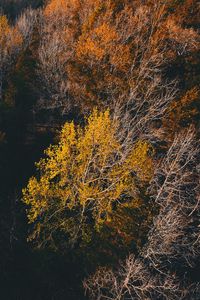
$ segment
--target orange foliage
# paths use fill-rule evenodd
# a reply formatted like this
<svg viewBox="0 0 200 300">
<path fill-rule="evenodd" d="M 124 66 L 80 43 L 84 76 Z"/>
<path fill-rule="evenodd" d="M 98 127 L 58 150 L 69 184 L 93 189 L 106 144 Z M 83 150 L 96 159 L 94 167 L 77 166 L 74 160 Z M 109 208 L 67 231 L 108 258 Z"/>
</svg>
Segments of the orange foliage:
<svg viewBox="0 0 200 300">
<path fill-rule="evenodd" d="M 73 7 L 76 7 L 79 3 L 79 1 L 77 0 L 53 0 L 49 2 L 49 3 L 46 7 L 44 11 L 45 15 L 48 16 L 52 15 L 52 14 L 56 15 L 57 14 L 64 13 Z"/>
<path fill-rule="evenodd" d="M 78 43 L 77 52 L 77 56 L 80 58 L 86 56 L 90 56 L 90 55 L 94 56 L 98 59 L 102 59 L 104 55 L 108 53 L 109 49 L 109 47 L 112 47 L 112 43 L 118 39 L 118 36 L 115 30 L 107 24 L 103 22 L 103 24 L 93 30 L 94 31 L 91 30 L 85 34 L 81 36 Z"/>
<path fill-rule="evenodd" d="M 1 16 L 0 19 L 0 39 L 1 45 L 4 45 L 6 41 L 6 35 L 7 37 L 10 33 L 10 29 L 7 18 L 5 17 L 7 16 Z"/>
<path fill-rule="evenodd" d="M 188 17 L 195 6 L 196 0 L 187 0 L 183 3 L 175 2 L 171 0 L 165 2 L 148 0 L 144 4 L 139 1 L 123 1 L 119 0 L 115 1 L 111 0 L 107 1 L 91 0 L 86 1 L 74 0 L 51 0 L 45 9 L 45 15 L 50 31 L 54 31 L 62 43 L 69 46 L 62 55 L 67 56 L 68 61 L 66 65 L 66 69 L 67 87 L 70 95 L 80 104 L 87 103 L 91 105 L 109 101 L 114 98 L 120 96 L 126 97 L 131 89 L 137 84 L 139 74 L 148 73 L 154 68 L 160 68 L 169 62 L 174 62 L 178 57 L 198 50 L 198 33 L 192 28 L 186 28 L 185 24 L 186 14 Z M 148 82 L 144 80 L 144 82 L 140 81 L 142 91 L 148 86 Z M 153 74 L 149 74 L 149 79 L 152 75 Z"/>
<path fill-rule="evenodd" d="M 169 139 L 172 140 L 175 134 L 183 127 L 187 126 L 193 122 L 195 122 L 195 120 L 199 115 L 198 103 L 199 101 L 199 90 L 195 87 L 186 92 L 182 97 L 182 98 L 177 101 L 174 102 L 170 105 L 168 114 L 164 120 L 163 125 L 167 134 Z"/>
<path fill-rule="evenodd" d="M 0 16 L 0 46 L 2 50 L 9 52 L 14 48 L 20 46 L 20 45 L 22 42 L 22 37 L 17 29 L 9 26 L 8 20 L 6 16 Z"/>
</svg>

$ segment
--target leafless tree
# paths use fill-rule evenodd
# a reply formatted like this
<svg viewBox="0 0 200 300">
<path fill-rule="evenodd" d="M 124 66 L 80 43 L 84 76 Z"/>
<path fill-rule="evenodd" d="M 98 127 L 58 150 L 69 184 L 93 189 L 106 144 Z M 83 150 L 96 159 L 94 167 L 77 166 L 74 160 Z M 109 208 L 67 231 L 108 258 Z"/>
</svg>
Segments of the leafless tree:
<svg viewBox="0 0 200 300">
<path fill-rule="evenodd" d="M 49 35 L 46 35 L 42 40 L 39 50 L 39 75 L 44 85 L 45 97 L 45 101 L 40 100 L 39 105 L 41 107 L 45 107 L 46 109 L 63 108 L 64 112 L 70 110 L 70 103 L 68 94 L 67 81 L 66 69 L 66 65 L 70 56 L 69 50 L 68 46 L 65 41 L 62 37 L 59 32 L 56 31 Z M 48 97 L 48 101 L 46 100 Z"/>
<path fill-rule="evenodd" d="M 178 93 L 177 83 L 175 81 L 171 82 L 164 82 L 160 76 L 154 76 L 148 85 L 142 93 L 140 91 L 140 81 L 131 92 L 128 100 L 126 103 L 123 99 L 123 97 L 116 102 L 113 106 L 113 118 L 118 120 L 121 125 L 119 132 L 119 139 L 123 140 L 124 147 L 126 147 L 128 152 L 132 145 L 133 141 L 139 138 L 142 139 L 146 139 L 153 142 L 158 133 L 157 129 L 154 133 L 152 126 L 153 122 L 162 119 L 168 109 L 170 104 L 175 98 Z"/>
<path fill-rule="evenodd" d="M 198 285 L 189 286 L 188 278 L 180 278 L 177 274 L 177 267 L 182 268 L 187 265 L 191 266 L 195 263 L 195 259 L 200 253 L 200 232 L 198 223 L 200 206 L 199 201 L 199 171 L 198 162 L 199 148 L 195 140 L 195 131 L 191 128 L 177 136 L 156 171 L 154 179 L 151 186 L 151 191 L 153 199 L 160 207 L 158 215 L 154 220 L 154 224 L 148 235 L 148 240 L 140 254 L 136 259 L 133 255 L 129 256 L 125 262 L 121 262 L 120 266 L 115 270 L 101 268 L 92 276 L 88 279 L 84 281 L 84 287 L 89 293 L 91 299 L 111 299 L 115 300 L 142 299 L 198 299 L 200 293 Z"/>
<path fill-rule="evenodd" d="M 62 114 L 68 113 L 72 105 L 69 93 L 69 83 L 67 73 L 67 65 L 74 53 L 76 41 L 76 35 L 78 28 L 77 20 L 75 22 L 74 14 L 79 14 L 76 5 L 77 1 L 72 1 L 69 6 L 66 2 L 67 9 L 56 11 L 44 12 L 43 19 L 43 23 L 40 34 L 41 36 L 41 40 L 38 52 L 39 61 L 38 66 L 38 74 L 44 86 L 44 95 L 39 99 L 36 109 L 42 109 L 53 110 L 59 108 Z"/>
<path fill-rule="evenodd" d="M 116 20 L 116 28 L 123 44 L 130 40 L 133 40 L 134 57 L 128 75 L 128 79 L 130 87 L 129 93 L 117 97 L 113 97 L 112 106 L 114 113 L 114 118 L 121 120 L 122 127 L 120 133 L 122 140 L 125 136 L 125 144 L 127 145 L 134 139 L 141 137 L 154 140 L 154 134 L 158 134 L 158 131 L 152 133 L 152 122 L 162 119 L 168 109 L 170 104 L 178 94 L 178 85 L 176 80 L 168 81 L 163 78 L 163 71 L 169 62 L 173 62 L 174 56 L 189 53 L 199 48 L 199 34 L 192 29 L 184 29 L 178 23 L 176 24 L 170 19 L 165 19 L 165 11 L 168 3 L 164 1 L 157 1 L 152 7 L 142 4 L 132 9 L 125 8 Z"/>
<path fill-rule="evenodd" d="M 42 19 L 42 11 L 39 9 L 35 10 L 37 9 L 28 8 L 19 16 L 16 22 L 16 26 L 23 38 L 23 46 L 24 48 L 28 46 L 29 45 L 31 40 L 32 40 L 32 35 L 35 28 L 39 29 L 41 25 Z"/>
<path fill-rule="evenodd" d="M 154 228 L 149 234 L 149 241 L 146 248 L 146 257 L 150 258 L 152 262 L 158 262 L 160 257 L 166 256 L 168 261 L 173 260 L 178 258 L 184 260 L 187 264 L 191 265 L 193 260 L 199 253 L 199 230 L 194 224 L 194 219 L 196 221 L 200 206 L 199 197 L 199 176 L 198 163 L 199 148 L 194 138 L 194 132 L 191 127 L 188 131 L 181 134 L 175 138 L 160 166 L 157 170 L 151 188 L 154 189 L 155 196 L 154 197 L 155 201 L 160 207 L 160 212 L 155 221 Z"/>
</svg>

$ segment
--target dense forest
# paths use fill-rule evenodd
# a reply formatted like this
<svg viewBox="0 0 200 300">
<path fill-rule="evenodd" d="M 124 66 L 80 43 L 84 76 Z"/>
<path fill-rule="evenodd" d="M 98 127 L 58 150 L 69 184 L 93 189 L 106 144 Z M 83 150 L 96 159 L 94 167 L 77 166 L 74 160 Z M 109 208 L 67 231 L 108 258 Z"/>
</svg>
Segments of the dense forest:
<svg viewBox="0 0 200 300">
<path fill-rule="evenodd" d="M 200 295 L 200 144 L 200 2 L 195 0 L 5 0 L 0 0 L 0 300 L 85 300 L 200 300 Z"/>
</svg>

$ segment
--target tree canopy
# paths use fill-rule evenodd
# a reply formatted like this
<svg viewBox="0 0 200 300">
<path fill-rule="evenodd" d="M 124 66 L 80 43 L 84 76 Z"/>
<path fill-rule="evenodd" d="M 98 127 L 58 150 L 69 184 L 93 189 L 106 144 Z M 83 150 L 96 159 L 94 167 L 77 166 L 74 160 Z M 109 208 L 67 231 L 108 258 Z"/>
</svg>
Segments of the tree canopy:
<svg viewBox="0 0 200 300">
<path fill-rule="evenodd" d="M 84 278 L 85 298 L 103 300 L 171 299 L 199 299 L 200 287 L 195 278 L 195 273 L 199 266 L 199 214 L 200 210 L 199 191 L 200 170 L 199 165 L 200 76 L 199 1 L 194 0 L 0 0 L 0 225 L 0 294 L 3 299 L 79 299 L 84 292 L 80 285 Z"/>
<path fill-rule="evenodd" d="M 138 197 L 138 190 L 140 185 L 144 185 L 148 183 L 152 177 L 153 171 L 152 148 L 148 142 L 142 141 L 137 141 L 128 154 L 124 155 L 123 150 L 124 145 L 118 141 L 117 136 L 118 124 L 112 120 L 109 111 L 101 112 L 94 110 L 92 114 L 88 117 L 85 127 L 76 126 L 73 122 L 65 124 L 61 132 L 59 144 L 51 146 L 45 151 L 46 157 L 37 163 L 38 177 L 31 178 L 26 189 L 23 191 L 24 197 L 24 202 L 29 205 L 28 216 L 30 223 L 36 222 L 35 234 L 44 234 L 45 239 L 43 243 L 48 243 L 48 239 L 51 239 L 54 231 L 60 231 L 70 235 L 71 240 L 75 240 L 80 237 L 87 238 L 88 225 L 90 228 L 92 223 L 95 230 L 99 230 L 104 223 L 112 221 L 112 215 L 117 206 L 136 207 L 139 205 Z"/>
</svg>

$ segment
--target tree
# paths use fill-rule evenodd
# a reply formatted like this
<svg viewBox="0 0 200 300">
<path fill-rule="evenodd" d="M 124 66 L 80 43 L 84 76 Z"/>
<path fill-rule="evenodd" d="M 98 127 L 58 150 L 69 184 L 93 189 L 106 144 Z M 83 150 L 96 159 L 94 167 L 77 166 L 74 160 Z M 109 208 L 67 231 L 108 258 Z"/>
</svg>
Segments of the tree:
<svg viewBox="0 0 200 300">
<path fill-rule="evenodd" d="M 19 16 L 23 11 L 24 10 L 30 7 L 35 8 L 37 8 L 43 4 L 44 4 L 44 1 L 42 0 L 1 0 L 0 7 L 0 9 L 2 9 L 4 14 L 8 15 L 7 16 L 13 20 Z"/>
<path fill-rule="evenodd" d="M 87 120 L 87 124 L 83 129 L 79 126 L 75 126 L 73 122 L 65 124 L 61 132 L 59 145 L 51 146 L 45 151 L 47 158 L 42 159 L 37 165 L 39 176 L 38 178 L 34 177 L 30 179 L 26 189 L 23 190 L 23 195 L 24 201 L 29 207 L 27 212 L 28 218 L 30 223 L 35 223 L 35 228 L 33 237 L 38 236 L 42 237 L 42 243 L 47 244 L 54 241 L 55 234 L 62 233 L 68 235 L 72 244 L 80 238 L 84 240 L 90 240 L 90 236 L 94 230 L 99 231 L 106 222 L 108 223 L 112 221 L 112 217 L 117 207 L 136 207 L 140 205 L 138 199 L 138 192 L 139 186 L 143 186 L 148 183 L 152 176 L 153 172 L 153 162 L 151 156 L 151 147 L 146 141 L 137 141 L 129 152 L 124 152 L 124 145 L 117 140 L 117 136 L 118 124 L 112 120 L 109 111 L 101 112 L 95 110 Z"/>
<path fill-rule="evenodd" d="M 22 38 L 17 28 L 13 27 L 9 25 L 7 17 L 3 15 L 0 15 L 0 99 L 2 99 L 3 95 L 3 84 L 5 80 L 12 63 L 22 44 Z"/>
<path fill-rule="evenodd" d="M 196 86 L 193 88 L 188 90 L 183 94 L 181 98 L 172 101 L 167 110 L 166 115 L 163 119 L 163 126 L 165 133 L 165 135 L 166 139 L 173 140 L 174 137 L 176 133 L 180 131 L 182 127 L 187 127 L 192 123 L 194 124 L 198 122 L 199 114 L 199 92 Z"/>
<path fill-rule="evenodd" d="M 199 149 L 195 137 L 194 129 L 190 128 L 176 136 L 168 151 L 155 171 L 154 177 L 151 183 L 152 196 L 160 208 L 158 215 L 154 218 L 154 225 L 149 232 L 147 242 L 138 256 L 131 255 L 114 270 L 106 268 L 101 268 L 97 270 L 95 274 L 84 281 L 84 287 L 89 293 L 91 299 L 116 299 L 120 300 L 133 299 L 198 299 L 199 295 L 199 288 L 198 284 L 192 284 L 187 273 L 188 268 L 195 265 L 198 260 L 199 250 L 199 238 L 200 234 L 198 223 L 200 205 L 199 200 L 199 168 L 198 163 Z"/>
<path fill-rule="evenodd" d="M 34 9 L 36 10 L 29 8 L 25 10 L 24 10 L 22 14 L 18 17 L 16 21 L 16 25 L 15 25 L 17 29 L 20 33 L 23 38 L 23 45 L 24 49 L 29 46 L 32 41 L 34 35 L 36 30 L 41 30 L 41 25 L 42 13 L 40 9 Z"/>
<path fill-rule="evenodd" d="M 106 107 L 120 98 L 123 98 L 124 103 L 128 103 L 130 95 L 136 93 L 143 98 L 149 93 L 149 86 L 154 79 L 162 76 L 166 66 L 174 64 L 179 57 L 183 58 L 198 50 L 198 34 L 193 27 L 187 28 L 185 24 L 185 17 L 178 17 L 178 11 L 185 11 L 184 15 L 189 13 L 189 4 L 170 1 L 144 1 L 105 1 L 81 1 L 77 0 L 63 1 L 51 0 L 44 10 L 44 27 L 42 31 L 42 41 L 39 50 L 39 56 L 40 76 L 44 83 L 45 91 L 43 107 L 60 108 L 67 115 L 73 107 L 78 105 L 84 111 L 90 110 L 93 105 L 102 105 Z"/>
</svg>

